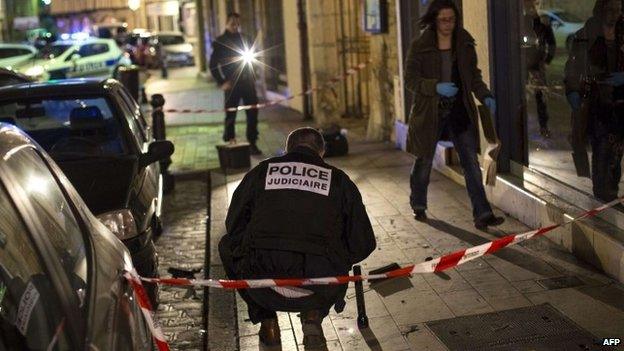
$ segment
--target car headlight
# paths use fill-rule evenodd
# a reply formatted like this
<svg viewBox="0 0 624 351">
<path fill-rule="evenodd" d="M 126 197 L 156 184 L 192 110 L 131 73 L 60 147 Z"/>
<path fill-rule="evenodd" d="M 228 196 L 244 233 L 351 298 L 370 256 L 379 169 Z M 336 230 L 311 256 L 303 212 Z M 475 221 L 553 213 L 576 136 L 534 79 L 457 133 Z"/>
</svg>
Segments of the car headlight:
<svg viewBox="0 0 624 351">
<path fill-rule="evenodd" d="M 96 217 L 114 234 L 121 240 L 129 239 L 138 236 L 138 232 L 136 222 L 131 212 L 127 209 L 122 209 L 124 210 L 113 211 L 102 214 Z"/>
<path fill-rule="evenodd" d="M 29 68 L 25 71 L 25 75 L 32 77 L 38 77 L 44 74 L 45 70 L 43 66 L 34 66 Z"/>
</svg>

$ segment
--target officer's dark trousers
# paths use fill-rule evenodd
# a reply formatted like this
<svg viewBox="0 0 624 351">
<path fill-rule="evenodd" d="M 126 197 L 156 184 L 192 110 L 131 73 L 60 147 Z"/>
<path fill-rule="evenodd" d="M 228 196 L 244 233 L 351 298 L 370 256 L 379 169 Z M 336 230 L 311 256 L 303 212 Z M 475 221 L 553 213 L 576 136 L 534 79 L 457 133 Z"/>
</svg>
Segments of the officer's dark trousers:
<svg viewBox="0 0 624 351">
<path fill-rule="evenodd" d="M 619 126 L 608 123 L 596 122 L 591 138 L 592 150 L 592 176 L 593 192 L 595 197 L 606 202 L 614 200 L 618 197 L 619 185 L 622 174 L 621 164 L 623 156 L 623 147 L 624 139 L 621 132 L 617 130 Z"/>
<path fill-rule="evenodd" d="M 254 324 L 260 323 L 262 320 L 276 318 L 277 316 L 276 312 L 264 308 L 255 302 L 244 289 L 240 289 L 238 292 L 247 305 L 250 321 Z M 230 241 L 226 235 L 219 243 L 219 251 L 225 272 L 228 278 L 234 280 L 239 278 L 235 271 L 231 251 L 232 253 Z"/>
<path fill-rule="evenodd" d="M 239 107 L 242 99 L 243 105 L 253 105 L 258 103 L 258 100 L 255 88 L 253 83 L 242 82 L 238 82 L 233 89 L 225 91 L 225 108 Z M 258 136 L 258 131 L 257 127 L 258 121 L 258 109 L 246 109 L 247 125 L 247 131 L 246 133 L 247 141 L 252 144 L 256 143 Z M 225 128 L 223 136 L 223 140 L 227 142 L 228 141 L 235 138 L 235 126 L 237 111 L 226 112 L 225 123 Z"/>
</svg>

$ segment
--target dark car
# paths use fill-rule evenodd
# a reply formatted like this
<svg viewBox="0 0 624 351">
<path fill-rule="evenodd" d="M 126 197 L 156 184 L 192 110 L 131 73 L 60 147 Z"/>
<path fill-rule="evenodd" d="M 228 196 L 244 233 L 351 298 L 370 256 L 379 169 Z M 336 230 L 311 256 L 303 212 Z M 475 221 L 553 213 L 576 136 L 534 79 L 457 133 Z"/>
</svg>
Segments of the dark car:
<svg viewBox="0 0 624 351">
<path fill-rule="evenodd" d="M 24 83 L 32 82 L 32 79 L 16 71 L 4 68 L 0 68 L 0 87 L 17 84 Z"/>
<path fill-rule="evenodd" d="M 0 89 L 0 121 L 14 124 L 27 133 L 49 153 L 70 180 L 89 207 L 126 245 L 131 252 L 134 264 L 141 275 L 148 277 L 157 277 L 157 256 L 152 238 L 161 231 L 162 178 L 157 161 L 169 157 L 173 151 L 173 145 L 167 141 L 153 141 L 150 130 L 141 114 L 139 106 L 120 83 L 114 80 L 75 79 L 52 82 L 16 85 Z M 157 286 L 149 284 L 148 290 L 153 303 L 157 304 Z"/>
<path fill-rule="evenodd" d="M 133 269 L 128 251 L 109 229 L 93 216 L 63 173 L 50 157 L 24 133 L 13 126 L 0 123 L 0 241 L 0 350 L 152 350 L 151 335 L 132 289 L 122 274 Z"/>
</svg>

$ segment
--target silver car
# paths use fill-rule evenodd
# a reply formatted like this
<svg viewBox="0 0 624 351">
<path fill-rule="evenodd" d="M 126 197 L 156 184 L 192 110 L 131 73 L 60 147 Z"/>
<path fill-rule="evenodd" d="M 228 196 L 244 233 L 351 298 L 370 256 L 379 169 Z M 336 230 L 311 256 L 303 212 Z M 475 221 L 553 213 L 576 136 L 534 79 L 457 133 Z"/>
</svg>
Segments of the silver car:
<svg viewBox="0 0 624 351">
<path fill-rule="evenodd" d="M 130 254 L 121 242 L 98 220 L 92 215 L 62 172 L 40 147 L 16 127 L 0 123 L 0 237 L 0 350 L 152 350 L 153 346 L 150 333 L 132 289 L 123 276 L 124 271 L 133 270 Z"/>
</svg>

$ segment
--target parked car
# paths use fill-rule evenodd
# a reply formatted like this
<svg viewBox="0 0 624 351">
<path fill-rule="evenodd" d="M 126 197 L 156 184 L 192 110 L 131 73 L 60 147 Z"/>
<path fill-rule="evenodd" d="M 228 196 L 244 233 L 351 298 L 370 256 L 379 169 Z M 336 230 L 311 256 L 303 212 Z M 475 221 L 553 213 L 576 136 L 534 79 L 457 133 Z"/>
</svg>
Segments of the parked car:
<svg viewBox="0 0 624 351">
<path fill-rule="evenodd" d="M 583 20 L 570 13 L 557 9 L 548 9 L 544 10 L 540 10 L 539 13 L 542 17 L 546 16 L 549 21 L 553 29 L 558 47 L 565 48 L 569 50 L 572 44 L 575 33 L 584 26 Z"/>
<path fill-rule="evenodd" d="M 149 54 L 149 39 L 151 35 L 150 33 L 144 30 L 133 30 L 128 37 L 124 46 L 124 51 L 129 53 L 131 59 L 133 63 L 141 66 L 145 65 L 145 56 Z"/>
<path fill-rule="evenodd" d="M 34 46 L 23 44 L 12 44 L 0 43 L 0 68 L 14 68 L 26 62 L 34 57 L 37 52 L 36 48 Z"/>
<path fill-rule="evenodd" d="M 187 43 L 183 35 L 177 32 L 159 32 L 151 36 L 149 41 L 150 49 L 148 50 L 149 54 L 147 61 L 148 66 L 152 68 L 160 67 L 161 64 L 159 56 L 159 47 L 162 47 L 164 58 L 166 61 L 168 66 L 193 66 L 195 63 L 193 47 L 190 43 Z"/>
<path fill-rule="evenodd" d="M 158 277 L 158 259 L 152 239 L 161 232 L 161 211 L 163 182 L 158 161 L 168 158 L 173 152 L 173 144 L 168 141 L 154 141 L 138 105 L 120 83 L 114 80 L 74 79 L 62 81 L 16 85 L 0 89 L 0 121 L 12 123 L 25 131 L 49 153 L 70 180 L 88 206 L 126 245 L 131 253 L 134 264 L 141 275 L 148 277 Z M 154 305 L 157 305 L 157 286 L 149 283 L 148 292 Z"/>
<path fill-rule="evenodd" d="M 78 77 L 112 77 L 119 66 L 130 65 L 131 61 L 122 51 L 113 39 L 88 38 L 84 40 L 62 40 L 40 50 L 33 60 L 19 67 L 20 72 L 37 80 L 64 79 Z"/>
<path fill-rule="evenodd" d="M 151 335 L 130 284 L 123 278 L 123 273 L 133 268 L 128 251 L 106 226 L 94 217 L 60 169 L 44 150 L 16 127 L 0 123 L 0 251 L 0 350 L 153 350 Z"/>
<path fill-rule="evenodd" d="M 32 82 L 30 78 L 13 70 L 8 69 L 4 68 L 0 68 L 0 87 L 16 84 Z"/>
</svg>

